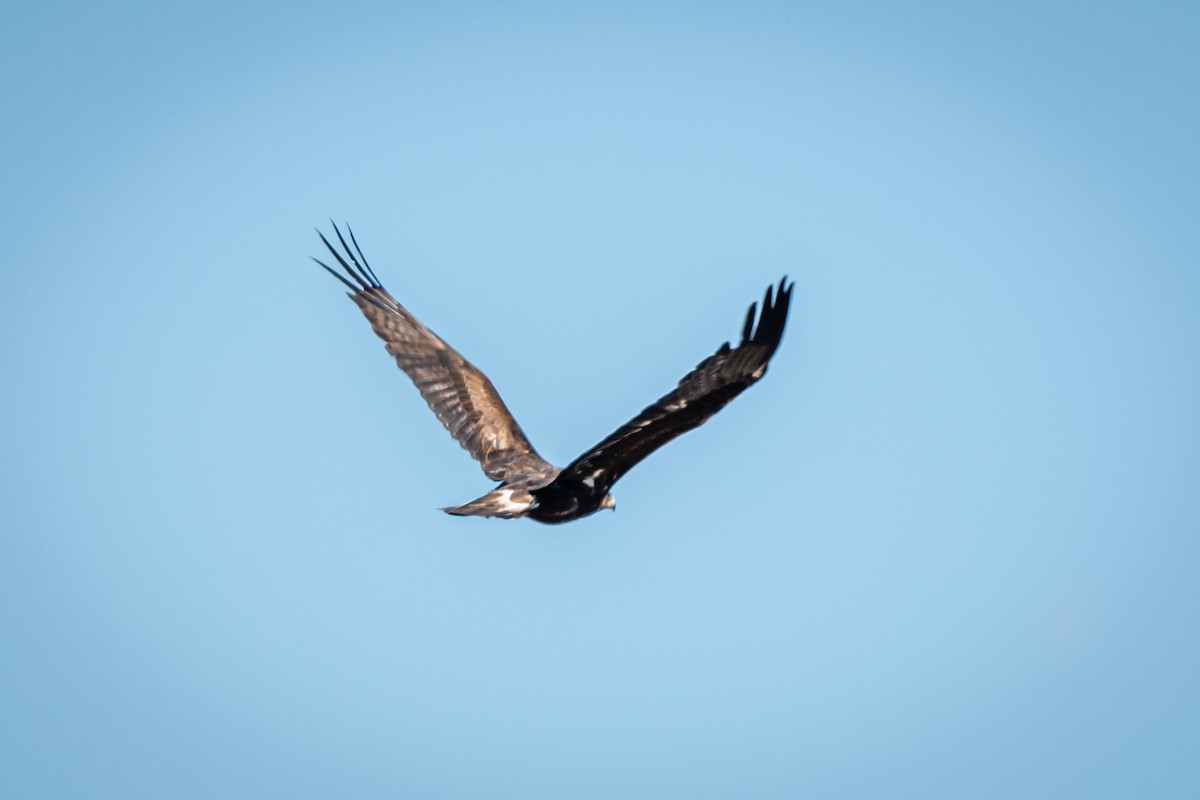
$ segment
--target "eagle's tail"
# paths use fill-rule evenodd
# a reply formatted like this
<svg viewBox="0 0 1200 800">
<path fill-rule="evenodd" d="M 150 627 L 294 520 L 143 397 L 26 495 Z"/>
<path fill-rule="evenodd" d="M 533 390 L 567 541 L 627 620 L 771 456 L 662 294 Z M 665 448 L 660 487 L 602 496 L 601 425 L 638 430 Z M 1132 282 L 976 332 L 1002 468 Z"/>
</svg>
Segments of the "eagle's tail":
<svg viewBox="0 0 1200 800">
<path fill-rule="evenodd" d="M 510 518 L 520 518 L 536 506 L 536 500 L 530 492 L 524 489 L 508 487 L 501 487 L 469 502 L 455 507 L 449 507 L 441 509 L 448 514 L 464 516 L 476 516 Z"/>
</svg>

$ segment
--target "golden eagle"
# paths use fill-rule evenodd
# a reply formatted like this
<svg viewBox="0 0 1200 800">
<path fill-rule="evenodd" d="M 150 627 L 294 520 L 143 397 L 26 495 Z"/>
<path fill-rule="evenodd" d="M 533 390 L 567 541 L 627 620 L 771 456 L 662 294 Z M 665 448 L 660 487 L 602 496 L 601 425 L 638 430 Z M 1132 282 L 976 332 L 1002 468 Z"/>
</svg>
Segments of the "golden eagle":
<svg viewBox="0 0 1200 800">
<path fill-rule="evenodd" d="M 345 274 L 314 258 L 316 262 L 350 289 L 349 295 L 447 430 L 480 464 L 487 476 L 501 484 L 480 498 L 442 511 L 450 514 L 510 518 L 527 517 L 545 523 L 568 522 L 616 505 L 609 489 L 633 466 L 673 438 L 698 426 L 763 376 L 783 334 L 793 287 L 784 277 L 777 287 L 768 287 L 756 322 L 756 303 L 750 306 L 737 348 L 727 342 L 692 370 L 671 391 L 561 470 L 539 456 L 487 377 L 404 308 L 383 287 L 365 259 L 351 229 L 347 228 L 353 250 L 334 224 L 341 252 L 318 230 L 318 234 Z"/>
</svg>

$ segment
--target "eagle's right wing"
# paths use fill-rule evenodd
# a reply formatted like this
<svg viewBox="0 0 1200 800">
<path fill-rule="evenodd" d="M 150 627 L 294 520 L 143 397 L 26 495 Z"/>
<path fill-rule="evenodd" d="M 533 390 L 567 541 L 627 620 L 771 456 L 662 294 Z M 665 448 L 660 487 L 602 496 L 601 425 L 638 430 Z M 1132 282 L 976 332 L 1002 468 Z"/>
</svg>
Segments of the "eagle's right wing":
<svg viewBox="0 0 1200 800">
<path fill-rule="evenodd" d="M 412 380 L 431 409 L 454 438 L 477 460 L 488 477 L 498 481 L 529 478 L 553 479 L 559 470 L 539 456 L 487 377 L 404 308 L 384 289 L 369 266 L 349 228 L 353 251 L 335 224 L 335 232 L 344 251 L 345 257 L 318 231 L 320 237 L 349 279 L 320 260 L 313 259 L 350 289 L 350 297 L 360 308 L 399 366 Z"/>
<path fill-rule="evenodd" d="M 761 315 L 756 317 L 756 304 L 751 304 L 746 317 L 740 343 L 734 348 L 727 342 L 680 380 L 676 388 L 661 398 L 563 469 L 557 479 L 582 482 L 598 490 L 606 490 L 637 463 L 674 438 L 702 424 L 739 394 L 762 377 L 781 340 L 787 318 L 793 285 L 783 278 L 777 288 L 768 286 L 762 304 Z"/>
</svg>

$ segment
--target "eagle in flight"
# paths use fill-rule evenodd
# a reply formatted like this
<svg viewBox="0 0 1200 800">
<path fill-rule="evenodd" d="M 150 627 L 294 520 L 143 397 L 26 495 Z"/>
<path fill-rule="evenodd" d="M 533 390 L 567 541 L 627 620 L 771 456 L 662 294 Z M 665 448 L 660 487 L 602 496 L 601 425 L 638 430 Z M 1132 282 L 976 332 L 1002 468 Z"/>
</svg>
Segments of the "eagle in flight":
<svg viewBox="0 0 1200 800">
<path fill-rule="evenodd" d="M 793 286 L 785 279 L 766 290 L 760 315 L 751 304 L 736 348 L 725 343 L 678 382 L 677 387 L 644 409 L 641 413 L 560 470 L 539 456 L 487 377 L 387 293 L 365 259 L 351 229 L 347 228 L 352 248 L 335 224 L 340 251 L 318 230 L 319 236 L 342 270 L 312 259 L 350 289 L 349 295 L 452 437 L 479 462 L 485 474 L 500 485 L 477 499 L 442 511 L 450 514 L 510 518 L 527 517 L 543 523 L 565 523 L 616 505 L 609 490 L 631 467 L 674 438 L 697 427 L 763 376 L 782 338 Z"/>
</svg>

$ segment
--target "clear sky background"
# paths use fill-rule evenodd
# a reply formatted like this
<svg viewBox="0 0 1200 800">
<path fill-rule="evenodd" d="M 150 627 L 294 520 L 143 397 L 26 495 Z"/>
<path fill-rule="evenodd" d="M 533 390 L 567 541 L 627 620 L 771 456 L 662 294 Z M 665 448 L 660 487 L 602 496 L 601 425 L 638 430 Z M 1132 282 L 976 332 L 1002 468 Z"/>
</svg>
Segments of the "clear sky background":
<svg viewBox="0 0 1200 800">
<path fill-rule="evenodd" d="M 6 797 L 385 798 L 1192 798 L 1200 796 L 1200 147 L 1200 14 L 1195 3 L 278 4 L 274 3 L 22 3 L 5 12 L 0 210 L 7 227 L 0 298 L 0 794 Z M 335 281 L 309 261 L 330 218 L 350 221 L 379 276 L 400 300 L 489 374 L 542 454 L 563 465 L 663 393 L 696 362 L 739 333 L 746 307 L 785 272 L 797 282 L 789 329 L 767 377 L 705 426 L 658 452 L 615 487 L 619 508 L 564 527 L 447 517 L 435 509 L 475 498 L 492 485 L 440 427 Z"/>
</svg>

